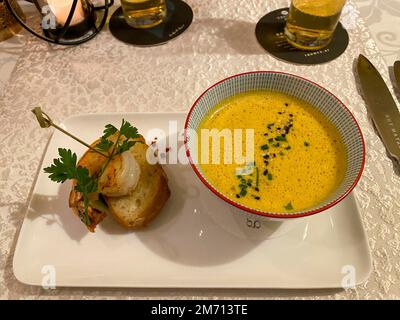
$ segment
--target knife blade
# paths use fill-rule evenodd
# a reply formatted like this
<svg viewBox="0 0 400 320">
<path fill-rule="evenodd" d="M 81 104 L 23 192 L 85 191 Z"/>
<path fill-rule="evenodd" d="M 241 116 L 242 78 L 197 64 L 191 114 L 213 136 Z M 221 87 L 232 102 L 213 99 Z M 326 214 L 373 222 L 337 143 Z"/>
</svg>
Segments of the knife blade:
<svg viewBox="0 0 400 320">
<path fill-rule="evenodd" d="M 394 64 L 394 73 L 398 89 L 400 90 L 400 61 L 396 61 Z"/>
<path fill-rule="evenodd" d="M 389 154 L 400 163 L 400 113 L 397 107 L 396 103 L 385 82 L 378 71 L 366 57 L 360 54 L 358 59 L 357 70 L 362 89 L 363 95 L 366 102 L 368 112 L 373 121 L 378 132 Z"/>
</svg>

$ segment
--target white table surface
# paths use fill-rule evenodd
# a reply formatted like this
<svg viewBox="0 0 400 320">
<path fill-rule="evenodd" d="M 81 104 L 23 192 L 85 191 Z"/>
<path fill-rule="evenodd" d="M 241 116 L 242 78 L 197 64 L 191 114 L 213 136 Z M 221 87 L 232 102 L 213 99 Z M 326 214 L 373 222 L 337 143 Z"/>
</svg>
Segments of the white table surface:
<svg viewBox="0 0 400 320">
<path fill-rule="evenodd" d="M 400 21 L 400 0 L 353 0 L 357 4 L 364 19 L 386 62 L 387 66 L 391 66 L 395 60 L 400 60 L 400 28 L 393 26 L 398 26 Z M 48 295 L 65 298 L 83 296 L 81 291 L 61 289 L 54 293 L 42 292 L 38 294 L 36 288 L 19 285 L 12 277 L 9 266 L 12 247 L 3 249 L 0 253 L 0 275 L 0 298 L 21 298 L 41 296 L 45 297 Z M 157 292 L 136 290 L 138 291 L 115 290 L 109 289 L 102 291 L 98 289 L 82 293 L 86 297 L 114 297 L 119 298 L 127 296 L 138 297 L 177 297 L 184 296 L 195 297 L 199 296 L 236 298 L 235 293 L 215 290 L 182 291 L 176 294 L 172 293 L 167 290 L 158 290 Z M 24 31 L 11 39 L 0 43 L 0 99 L 5 94 L 4 90 L 20 55 L 29 48 L 25 45 L 29 35 Z M 392 288 L 398 285 L 400 278 L 400 257 L 396 261 L 391 260 L 386 250 L 382 248 L 376 253 L 380 260 L 388 259 L 387 265 L 374 271 L 375 280 L 381 276 L 381 272 L 389 271 L 392 275 L 383 281 L 377 281 L 377 285 L 373 287 L 374 291 L 370 293 L 363 291 L 361 298 L 400 298 L 399 291 Z M 358 292 L 341 294 L 334 290 L 326 291 L 315 291 L 309 292 L 305 291 L 295 292 L 294 295 L 303 298 L 317 298 L 321 297 L 340 298 L 359 298 Z M 261 291 L 248 294 L 239 293 L 237 297 L 243 296 L 260 298 L 267 297 L 286 297 L 286 293 L 278 292 L 265 294 Z M 391 252 L 398 252 L 400 247 L 399 237 L 395 235 L 390 242 Z M 379 237 L 383 238 L 389 232 L 382 227 Z M 388 208 L 394 207 L 395 203 L 387 203 Z M 399 230 L 400 224 L 396 224 L 393 230 Z M 4 182 L 7 177 L 0 177 L 0 182 Z M 1 223 L 1 210 L 0 212 L 0 221 Z M 3 204 L 0 202 L 0 209 Z M 384 220 L 384 213 L 381 214 Z M 0 232 L 2 232 L 0 223 Z"/>
<path fill-rule="evenodd" d="M 354 0 L 360 10 L 361 17 L 365 20 L 366 24 L 369 28 L 373 37 L 377 44 L 388 66 L 392 66 L 395 61 L 400 59 L 400 28 L 393 26 L 398 26 L 400 22 L 400 0 Z M 24 29 L 20 34 L 6 41 L 0 42 L 0 95 L 5 84 L 8 80 L 13 70 L 18 57 L 23 49 L 23 45 L 28 35 Z"/>
</svg>

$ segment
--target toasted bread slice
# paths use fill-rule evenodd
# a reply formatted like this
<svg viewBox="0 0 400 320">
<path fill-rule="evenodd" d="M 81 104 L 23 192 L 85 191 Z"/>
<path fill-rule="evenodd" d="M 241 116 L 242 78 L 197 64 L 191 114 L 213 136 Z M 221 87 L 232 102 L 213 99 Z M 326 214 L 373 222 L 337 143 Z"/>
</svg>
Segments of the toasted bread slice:
<svg viewBox="0 0 400 320">
<path fill-rule="evenodd" d="M 167 177 L 160 164 L 150 164 L 146 158 L 146 154 L 149 147 L 144 143 L 136 143 L 130 150 L 138 163 L 141 170 L 139 181 L 135 189 L 128 195 L 120 197 L 105 197 L 108 206 L 115 219 L 122 225 L 127 228 L 134 229 L 138 229 L 146 226 L 161 210 L 170 196 L 170 192 L 167 181 Z"/>
</svg>

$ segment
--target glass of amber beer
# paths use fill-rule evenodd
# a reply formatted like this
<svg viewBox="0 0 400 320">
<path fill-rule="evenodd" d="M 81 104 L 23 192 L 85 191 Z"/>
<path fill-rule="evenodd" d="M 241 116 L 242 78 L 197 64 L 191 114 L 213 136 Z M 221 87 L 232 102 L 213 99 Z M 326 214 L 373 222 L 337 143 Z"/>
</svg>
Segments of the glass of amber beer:
<svg viewBox="0 0 400 320">
<path fill-rule="evenodd" d="M 292 0 L 288 18 L 286 24 L 284 33 L 287 40 L 294 47 L 304 50 L 318 50 L 323 48 L 328 45 L 337 26 L 341 13 L 341 12 L 346 0 Z"/>
<path fill-rule="evenodd" d="M 139 28 L 143 29 L 147 28 L 151 28 L 160 24 L 165 21 L 167 13 L 166 4 L 165 0 L 121 0 L 121 4 L 125 20 L 126 20 L 127 24 L 135 28 Z"/>
</svg>

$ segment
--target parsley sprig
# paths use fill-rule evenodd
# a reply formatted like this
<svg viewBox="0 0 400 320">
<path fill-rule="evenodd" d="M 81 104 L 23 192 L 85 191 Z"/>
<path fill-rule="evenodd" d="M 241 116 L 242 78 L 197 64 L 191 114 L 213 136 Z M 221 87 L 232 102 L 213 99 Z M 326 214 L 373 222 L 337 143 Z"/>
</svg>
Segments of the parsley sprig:
<svg viewBox="0 0 400 320">
<path fill-rule="evenodd" d="M 132 126 L 129 122 L 122 119 L 122 123 L 119 130 L 111 124 L 106 125 L 99 143 L 95 145 L 95 149 L 108 154 L 107 159 L 100 172 L 98 178 L 104 173 L 105 169 L 109 163 L 114 157 L 127 151 L 137 143 L 142 141 L 136 139 L 140 137 L 137 128 Z M 113 137 L 118 132 L 117 137 L 115 141 L 108 139 Z"/>
<path fill-rule="evenodd" d="M 83 221 L 86 225 L 90 225 L 91 223 L 88 213 L 89 201 L 89 194 L 97 191 L 97 181 L 91 177 L 87 168 L 81 167 L 76 165 L 77 159 L 77 155 L 70 150 L 69 149 L 59 148 L 58 151 L 60 158 L 53 160 L 53 164 L 49 167 L 44 168 L 44 171 L 49 174 L 49 178 L 53 181 L 58 183 L 62 183 L 70 179 L 75 179 L 77 182 L 75 187 L 77 191 L 83 193 L 85 212 L 85 216 L 83 217 Z"/>
<path fill-rule="evenodd" d="M 54 159 L 51 166 L 44 168 L 44 172 L 48 173 L 51 180 L 61 184 L 67 180 L 73 179 L 76 181 L 75 190 L 83 194 L 84 206 L 84 216 L 80 218 L 88 227 L 92 223 L 88 213 L 89 205 L 89 195 L 98 191 L 98 182 L 111 160 L 126 151 L 127 151 L 137 143 L 143 141 L 137 140 L 140 136 L 136 127 L 134 127 L 127 121 L 123 119 L 119 130 L 114 126 L 110 124 L 106 125 L 99 142 L 93 147 L 89 145 L 60 127 L 54 124 L 48 115 L 42 112 L 40 108 L 36 108 L 32 110 L 37 118 L 41 127 L 46 128 L 52 126 L 66 134 L 84 145 L 93 151 L 102 155 L 107 158 L 99 173 L 90 174 L 88 169 L 77 165 L 77 155 L 69 149 L 59 148 L 58 150 L 59 158 Z"/>
</svg>

